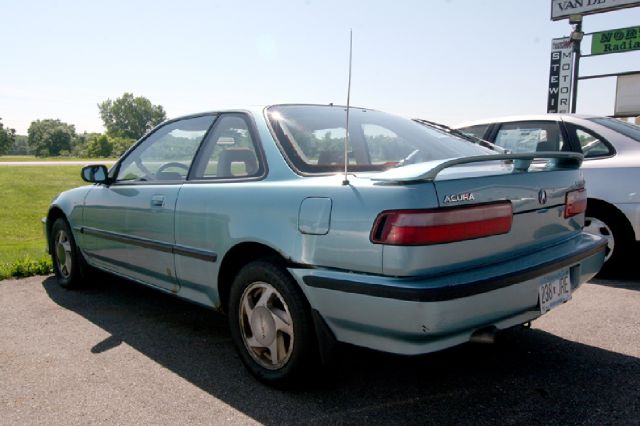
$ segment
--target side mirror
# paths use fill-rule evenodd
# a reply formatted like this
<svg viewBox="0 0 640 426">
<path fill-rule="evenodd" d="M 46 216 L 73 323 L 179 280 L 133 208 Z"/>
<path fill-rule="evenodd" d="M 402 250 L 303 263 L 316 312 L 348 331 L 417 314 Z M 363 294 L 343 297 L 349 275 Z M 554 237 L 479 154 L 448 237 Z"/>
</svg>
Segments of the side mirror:
<svg viewBox="0 0 640 426">
<path fill-rule="evenodd" d="M 90 165 L 82 168 L 81 175 L 82 179 L 87 182 L 92 183 L 100 183 L 104 184 L 108 183 L 108 171 L 105 165 Z"/>
</svg>

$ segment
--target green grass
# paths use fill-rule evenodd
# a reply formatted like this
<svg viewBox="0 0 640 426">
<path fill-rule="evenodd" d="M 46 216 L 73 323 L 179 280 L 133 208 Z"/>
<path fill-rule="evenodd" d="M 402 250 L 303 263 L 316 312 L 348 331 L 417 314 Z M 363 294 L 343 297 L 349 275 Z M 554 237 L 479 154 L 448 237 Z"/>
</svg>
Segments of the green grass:
<svg viewBox="0 0 640 426">
<path fill-rule="evenodd" d="M 116 161 L 116 158 L 90 158 L 68 157 L 38 157 L 30 155 L 18 155 L 14 156 L 0 156 L 0 162 L 17 162 L 40 161 L 50 161 L 54 162 L 61 161 L 78 161 L 95 162 Z"/>
<path fill-rule="evenodd" d="M 25 166 L 15 167 L 5 166 L 0 168 L 0 242 L 0 280 L 12 276 L 26 276 L 35 273 L 46 273 L 50 271 L 50 262 L 45 251 L 46 240 L 44 236 L 41 220 L 46 214 L 48 206 L 55 195 L 64 190 L 84 184 L 80 177 L 80 166 L 61 166 L 51 167 Z"/>
</svg>

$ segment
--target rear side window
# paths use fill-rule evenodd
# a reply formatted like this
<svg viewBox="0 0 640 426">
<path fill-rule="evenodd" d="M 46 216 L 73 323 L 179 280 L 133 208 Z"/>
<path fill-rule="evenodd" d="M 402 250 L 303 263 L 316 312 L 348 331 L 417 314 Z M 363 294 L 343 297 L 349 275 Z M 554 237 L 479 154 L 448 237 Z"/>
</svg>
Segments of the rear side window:
<svg viewBox="0 0 640 426">
<path fill-rule="evenodd" d="M 529 121 L 527 122 L 515 122 L 502 124 L 496 136 L 495 144 L 514 153 L 549 151 L 561 151 L 568 150 L 569 148 L 561 133 L 558 123 L 554 121 Z"/>
<path fill-rule="evenodd" d="M 248 121 L 243 114 L 225 114 L 218 119 L 212 131 L 199 154 L 193 173 L 192 178 L 197 179 L 208 179 L 219 178 L 223 179 L 251 177 L 260 176 L 264 171 L 256 147 L 255 141 Z"/>
<path fill-rule="evenodd" d="M 462 131 L 464 133 L 478 138 L 483 139 L 490 125 L 491 124 L 485 124 L 481 125 L 477 125 L 460 128 L 458 130 Z"/>
<path fill-rule="evenodd" d="M 572 124 L 568 124 L 567 127 L 570 133 L 575 136 L 575 140 L 579 143 L 582 152 L 586 158 L 594 158 L 608 156 L 614 154 L 607 143 L 605 143 L 603 138 L 597 134 L 585 128 Z"/>
</svg>

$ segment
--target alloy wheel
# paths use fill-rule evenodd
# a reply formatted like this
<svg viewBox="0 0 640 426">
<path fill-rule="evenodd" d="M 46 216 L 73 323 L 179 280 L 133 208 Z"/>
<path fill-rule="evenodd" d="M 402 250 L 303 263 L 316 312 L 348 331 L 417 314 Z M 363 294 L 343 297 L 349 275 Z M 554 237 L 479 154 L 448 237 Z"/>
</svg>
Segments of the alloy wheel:
<svg viewBox="0 0 640 426">
<path fill-rule="evenodd" d="M 292 318 L 288 307 L 282 295 L 270 284 L 263 282 L 253 282 L 243 292 L 240 302 L 239 313 L 240 329 L 244 345 L 251 356 L 258 364 L 267 369 L 274 370 L 281 368 L 285 365 L 291 356 L 294 345 L 294 332 Z"/>
<path fill-rule="evenodd" d="M 615 242 L 614 238 L 613 233 L 609 226 L 603 221 L 594 217 L 585 217 L 585 222 L 584 231 L 589 233 L 603 237 L 607 240 L 607 247 L 605 251 L 605 262 L 609 260 L 614 252 L 615 246 Z"/>
<path fill-rule="evenodd" d="M 68 278 L 71 276 L 73 264 L 72 263 L 73 255 L 71 242 L 65 230 L 61 230 L 56 234 L 55 245 L 57 269 L 64 279 Z"/>
</svg>

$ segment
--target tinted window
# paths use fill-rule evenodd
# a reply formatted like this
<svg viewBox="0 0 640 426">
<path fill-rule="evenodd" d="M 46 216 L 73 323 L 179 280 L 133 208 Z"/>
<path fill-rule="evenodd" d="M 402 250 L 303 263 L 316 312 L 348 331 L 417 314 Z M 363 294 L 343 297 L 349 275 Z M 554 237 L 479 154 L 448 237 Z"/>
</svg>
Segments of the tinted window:
<svg viewBox="0 0 640 426">
<path fill-rule="evenodd" d="M 576 138 L 580 142 L 581 149 L 586 158 L 590 158 L 610 155 L 610 148 L 603 142 L 599 136 L 584 128 L 574 127 Z"/>
<path fill-rule="evenodd" d="M 117 181 L 147 181 L 184 180 L 186 176 L 196 151 L 213 120 L 213 116 L 194 117 L 169 123 L 156 130 L 131 152 L 127 156 L 122 162 L 118 172 Z"/>
<path fill-rule="evenodd" d="M 588 120 L 595 122 L 611 129 L 628 137 L 640 142 L 640 126 L 635 125 L 627 122 L 612 118 L 604 117 L 598 118 L 591 118 Z"/>
<path fill-rule="evenodd" d="M 502 124 L 496 136 L 495 144 L 514 153 L 528 152 L 553 151 L 560 151 L 568 149 L 563 138 L 557 122 L 532 121 L 530 122 L 518 122 Z"/>
<path fill-rule="evenodd" d="M 495 154 L 495 152 L 435 129 L 417 123 L 407 119 L 377 111 L 355 108 L 351 108 L 349 114 L 349 145 L 348 149 L 349 171 L 370 171 L 383 170 L 405 164 L 472 155 Z M 277 139 L 289 161 L 299 170 L 306 173 L 317 173 L 341 171 L 344 166 L 344 147 L 346 135 L 346 107 L 334 106 L 288 105 L 268 108 L 268 118 Z"/>
<path fill-rule="evenodd" d="M 212 178 L 228 178 L 262 175 L 262 169 L 251 132 L 246 118 L 239 114 L 228 114 L 220 117 L 205 144 L 195 166 L 193 175 L 195 179 Z"/>
<path fill-rule="evenodd" d="M 371 164 L 384 164 L 388 162 L 396 162 L 401 160 L 407 156 L 410 152 L 404 148 L 410 145 L 408 142 L 389 129 L 376 124 L 362 124 L 362 130 L 369 152 Z"/>
<path fill-rule="evenodd" d="M 489 128 L 490 124 L 482 124 L 484 125 L 479 125 L 471 126 L 460 128 L 458 130 L 475 137 L 482 139 L 484 139 L 484 137 L 488 128 Z"/>
</svg>

